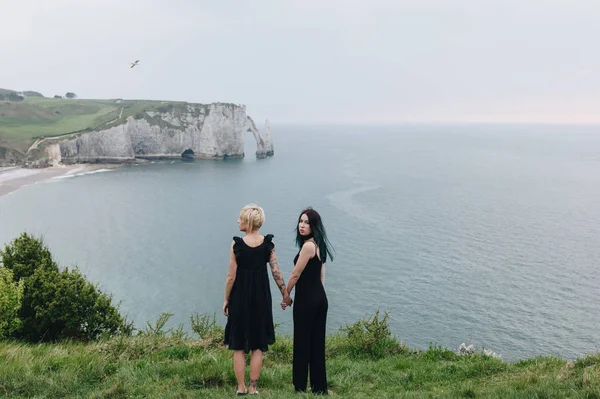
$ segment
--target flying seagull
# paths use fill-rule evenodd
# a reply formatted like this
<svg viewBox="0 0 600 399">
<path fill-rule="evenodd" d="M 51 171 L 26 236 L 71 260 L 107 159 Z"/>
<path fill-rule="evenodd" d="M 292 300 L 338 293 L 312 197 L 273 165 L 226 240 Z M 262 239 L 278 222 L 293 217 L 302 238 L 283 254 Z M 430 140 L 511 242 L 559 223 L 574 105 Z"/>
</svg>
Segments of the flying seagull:
<svg viewBox="0 0 600 399">
<path fill-rule="evenodd" d="M 130 69 L 131 68 L 132 68 L 136 66 L 137 64 L 138 66 L 139 60 L 134 61 L 136 62 L 131 63 Z"/>
</svg>

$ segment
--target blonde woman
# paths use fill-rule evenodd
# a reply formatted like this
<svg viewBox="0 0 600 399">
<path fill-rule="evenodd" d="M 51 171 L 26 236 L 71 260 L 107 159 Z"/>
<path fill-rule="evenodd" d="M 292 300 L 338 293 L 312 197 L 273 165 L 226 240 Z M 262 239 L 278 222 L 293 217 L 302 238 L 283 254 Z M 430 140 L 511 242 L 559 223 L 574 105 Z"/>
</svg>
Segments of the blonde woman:
<svg viewBox="0 0 600 399">
<path fill-rule="evenodd" d="M 238 385 L 237 395 L 257 394 L 257 383 L 262 367 L 262 353 L 268 350 L 268 346 L 275 342 L 272 308 L 272 300 L 266 264 L 269 263 L 272 275 L 285 301 L 289 300 L 287 289 L 277 262 L 275 248 L 272 234 L 264 236 L 258 232 L 265 219 L 264 210 L 255 204 L 249 204 L 241 210 L 238 221 L 239 230 L 245 233 L 244 237 L 234 237 L 230 249 L 230 262 L 226 282 L 223 312 L 228 318 L 225 330 L 224 342 L 234 353 L 233 357 L 234 369 Z M 250 386 L 247 392 L 245 381 L 245 354 L 252 352 L 250 363 Z"/>
</svg>

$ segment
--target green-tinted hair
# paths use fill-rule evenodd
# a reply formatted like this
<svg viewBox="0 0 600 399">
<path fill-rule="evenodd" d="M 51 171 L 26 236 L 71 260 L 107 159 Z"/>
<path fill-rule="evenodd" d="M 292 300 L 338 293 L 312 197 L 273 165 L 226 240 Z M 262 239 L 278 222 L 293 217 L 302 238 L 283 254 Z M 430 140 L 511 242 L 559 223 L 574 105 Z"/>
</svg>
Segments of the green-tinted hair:
<svg viewBox="0 0 600 399">
<path fill-rule="evenodd" d="M 328 258 L 333 262 L 333 256 L 332 252 L 333 248 L 327 237 L 326 231 L 319 213 L 311 207 L 309 207 L 300 213 L 296 227 L 296 244 L 301 248 L 305 241 L 309 237 L 305 237 L 300 234 L 298 226 L 302 216 L 306 213 L 313 237 L 320 251 L 320 258 L 324 264 Z"/>
</svg>

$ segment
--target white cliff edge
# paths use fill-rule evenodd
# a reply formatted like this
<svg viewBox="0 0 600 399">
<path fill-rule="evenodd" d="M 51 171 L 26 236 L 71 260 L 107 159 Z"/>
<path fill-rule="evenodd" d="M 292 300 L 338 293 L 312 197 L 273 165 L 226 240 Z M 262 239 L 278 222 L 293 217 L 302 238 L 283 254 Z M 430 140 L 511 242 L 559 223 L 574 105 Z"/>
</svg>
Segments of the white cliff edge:
<svg viewBox="0 0 600 399">
<path fill-rule="evenodd" d="M 134 117 L 130 116 L 125 120 L 105 129 L 82 134 L 78 137 L 60 141 L 47 147 L 45 152 L 49 163 L 55 164 L 60 163 L 68 164 L 77 163 L 118 163 L 133 162 L 137 159 L 178 158 L 182 157 L 211 159 L 244 158 L 244 139 L 246 131 L 251 131 L 257 143 L 256 158 L 265 158 L 274 155 L 273 146 L 268 119 L 265 123 L 264 135 L 261 135 L 252 119 L 246 115 L 246 107 L 242 105 L 214 103 L 209 105 L 189 104 L 161 111 L 144 111 Z"/>
</svg>

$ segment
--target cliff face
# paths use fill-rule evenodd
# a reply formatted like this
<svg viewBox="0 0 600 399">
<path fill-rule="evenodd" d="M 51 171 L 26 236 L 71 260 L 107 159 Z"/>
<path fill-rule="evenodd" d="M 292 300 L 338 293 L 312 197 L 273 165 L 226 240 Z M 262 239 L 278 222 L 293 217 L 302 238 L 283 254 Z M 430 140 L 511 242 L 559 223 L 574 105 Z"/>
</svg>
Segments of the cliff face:
<svg viewBox="0 0 600 399">
<path fill-rule="evenodd" d="M 24 157 L 24 155 L 13 149 L 4 147 L 0 145 L 0 167 L 13 166 L 21 163 Z"/>
<path fill-rule="evenodd" d="M 105 129 L 84 134 L 77 138 L 58 142 L 58 148 L 48 148 L 46 152 L 51 160 L 66 163 L 123 162 L 133 161 L 137 158 L 166 158 L 181 157 L 184 151 L 196 158 L 218 159 L 244 156 L 244 137 L 246 131 L 251 131 L 257 142 L 256 156 L 260 158 L 274 155 L 273 147 L 267 122 L 264 136 L 260 134 L 251 118 L 247 116 L 245 106 L 230 104 L 215 103 L 208 105 L 199 105 L 185 104 L 178 107 L 166 106 L 150 111 L 143 111 L 127 118 L 124 122 Z"/>
</svg>

